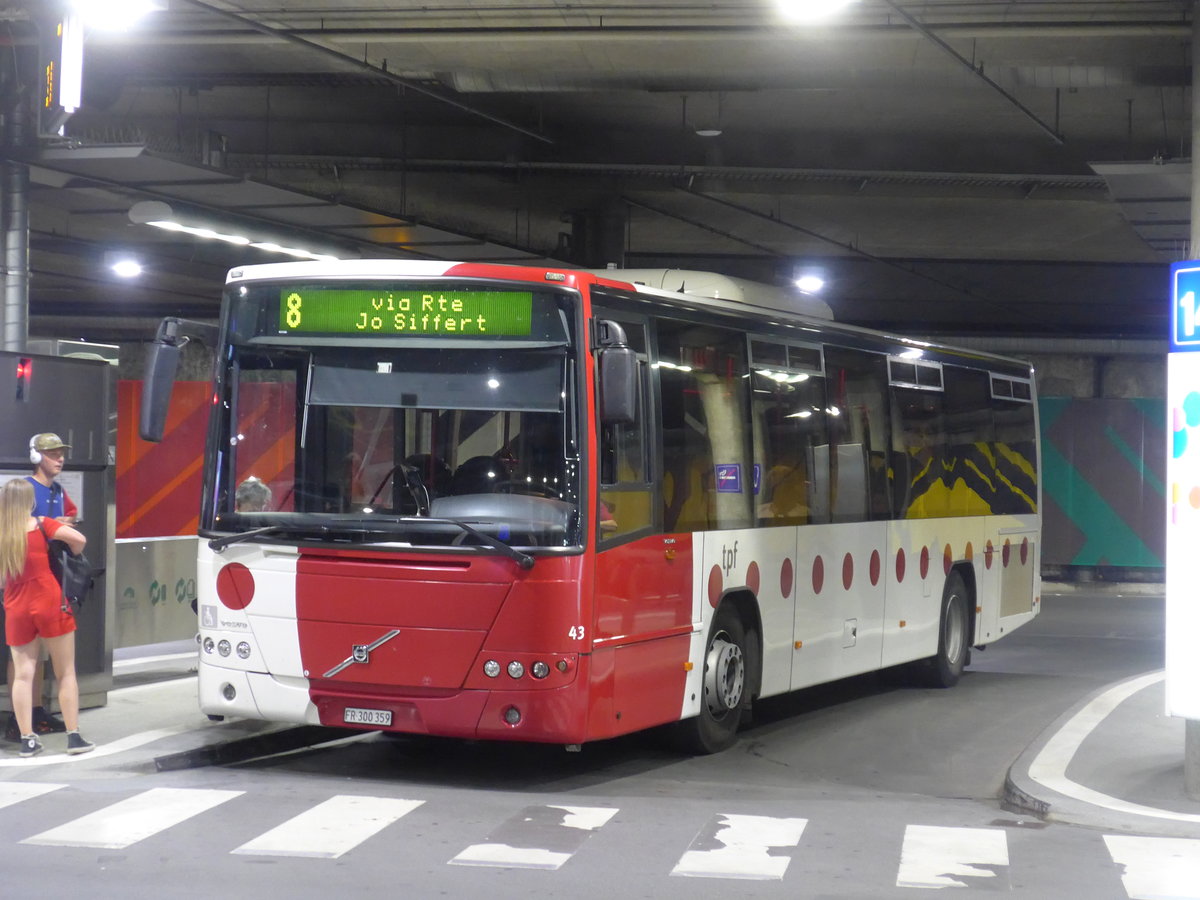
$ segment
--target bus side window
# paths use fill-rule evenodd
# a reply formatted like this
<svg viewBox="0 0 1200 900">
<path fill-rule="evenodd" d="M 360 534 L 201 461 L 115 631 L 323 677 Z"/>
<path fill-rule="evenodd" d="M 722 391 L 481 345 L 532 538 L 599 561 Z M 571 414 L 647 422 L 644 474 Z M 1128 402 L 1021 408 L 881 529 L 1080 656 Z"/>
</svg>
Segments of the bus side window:
<svg viewBox="0 0 1200 900">
<path fill-rule="evenodd" d="M 753 521 L 753 457 L 751 451 L 747 343 L 744 334 L 727 329 L 664 318 L 657 319 L 654 363 L 658 368 L 660 414 L 662 419 L 664 528 L 669 532 L 749 527 Z"/>
<path fill-rule="evenodd" d="M 886 462 L 890 438 L 890 425 L 887 414 L 888 380 L 887 357 L 881 354 L 845 348 L 827 346 L 825 351 L 826 379 L 829 405 L 828 420 L 832 447 L 828 453 L 830 504 L 833 522 L 849 522 L 889 518 L 891 501 Z"/>
<path fill-rule="evenodd" d="M 636 413 L 634 422 L 625 424 L 601 424 L 598 428 L 598 459 L 600 494 L 596 508 L 598 537 L 603 541 L 647 529 L 652 523 L 650 468 L 648 457 L 648 421 L 646 399 L 647 371 L 645 324 L 606 313 L 601 317 L 615 321 L 624 328 L 628 344 L 637 354 L 638 367 Z"/>
</svg>

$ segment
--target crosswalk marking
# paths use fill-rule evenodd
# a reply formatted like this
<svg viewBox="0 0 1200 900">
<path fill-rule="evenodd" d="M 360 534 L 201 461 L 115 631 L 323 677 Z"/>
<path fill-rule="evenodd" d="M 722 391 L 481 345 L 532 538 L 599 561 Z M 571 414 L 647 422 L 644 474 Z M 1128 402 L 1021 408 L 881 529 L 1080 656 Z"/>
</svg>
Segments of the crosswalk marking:
<svg viewBox="0 0 1200 900">
<path fill-rule="evenodd" d="M 43 845 L 74 846 L 107 849 L 123 849 L 244 793 L 228 790 L 155 788 L 26 839 L 22 843 Z"/>
<path fill-rule="evenodd" d="M 43 784 L 11 782 L 0 783 L 0 809 L 65 787 L 63 784 Z"/>
<path fill-rule="evenodd" d="M 361 796 L 338 795 L 319 804 L 233 850 L 233 854 L 278 856 L 297 856 L 327 858 L 337 858 L 421 805 L 423 801 Z"/>
<path fill-rule="evenodd" d="M 338 793 L 284 821 L 264 806 L 238 805 L 239 813 L 271 818 L 256 830 L 262 832 L 231 851 L 219 843 L 213 852 L 265 857 L 344 858 L 405 816 L 423 806 L 427 801 Z M 804 852 L 801 842 L 810 819 L 727 814 L 712 816 L 679 858 L 669 846 L 657 846 L 659 863 L 649 862 L 649 874 L 736 880 L 784 880 L 793 858 Z M 882 840 L 900 852 L 895 886 L 908 889 L 968 888 L 1010 890 L 1008 831 L 998 827 L 950 827 L 896 823 L 894 831 L 904 828 L 903 841 Z M 555 871 L 565 866 L 599 829 L 609 825 L 620 810 L 610 807 L 542 805 L 526 807 L 494 828 L 483 843 L 473 844 L 448 861 L 450 865 Z M 244 791 L 159 788 L 145 791 L 25 839 L 20 843 L 122 850 L 242 795 Z M 1200 839 L 1117 835 L 1103 835 L 1108 857 L 1096 874 L 1116 889 L 1117 876 L 1130 900 L 1200 900 Z M 69 809 L 80 799 L 63 784 L 0 781 L 0 810 L 41 797 L 32 819 L 41 822 L 55 810 Z M 23 817 L 5 812 L 3 833 L 15 841 Z M 610 853 L 625 839 L 614 835 L 604 842 Z M 209 821 L 217 822 L 229 817 L 224 811 Z M 241 839 L 250 832 L 243 821 Z M 380 838 L 372 846 L 386 846 Z"/>
<path fill-rule="evenodd" d="M 776 880 L 782 878 L 790 862 L 790 856 L 774 855 L 772 851 L 781 848 L 793 848 L 798 845 L 807 822 L 804 818 L 779 818 L 743 815 L 720 815 L 713 818 L 699 833 L 670 874 L 675 876 Z"/>
<path fill-rule="evenodd" d="M 505 822 L 489 835 L 486 842 L 468 847 L 450 861 L 452 865 L 491 866 L 513 868 L 558 869 L 585 843 L 590 834 L 607 823 L 618 810 L 614 808 L 605 808 L 550 805 L 529 807 Z"/>
<path fill-rule="evenodd" d="M 1200 840 L 1192 839 L 1105 835 L 1104 839 L 1113 861 L 1124 869 L 1122 880 L 1130 900 L 1194 900 L 1200 896 Z"/>
<path fill-rule="evenodd" d="M 964 887 L 981 878 L 996 878 L 997 872 L 987 867 L 1008 867 L 1007 833 L 999 829 L 907 825 L 896 884 L 900 887 L 931 888 Z"/>
</svg>

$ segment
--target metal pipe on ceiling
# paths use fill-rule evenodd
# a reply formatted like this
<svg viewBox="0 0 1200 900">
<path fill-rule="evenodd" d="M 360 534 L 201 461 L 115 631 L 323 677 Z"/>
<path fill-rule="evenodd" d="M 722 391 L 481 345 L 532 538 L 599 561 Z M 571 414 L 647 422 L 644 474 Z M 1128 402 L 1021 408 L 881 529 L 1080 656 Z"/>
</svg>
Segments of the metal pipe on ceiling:
<svg viewBox="0 0 1200 900">
<path fill-rule="evenodd" d="M 311 43 L 318 38 L 324 43 L 362 46 L 366 44 L 416 44 L 425 46 L 439 41 L 459 45 L 478 43 L 493 45 L 498 41 L 577 42 L 602 40 L 616 43 L 659 42 L 690 42 L 706 39 L 726 41 L 761 41 L 764 36 L 776 36 L 782 41 L 802 39 L 803 35 L 787 34 L 775 26 L 719 25 L 689 26 L 673 23 L 660 26 L 575 26 L 567 25 L 536 27 L 457 28 L 392 26 L 370 29 L 295 28 L 280 33 Z M 1184 39 L 1192 32 L 1187 23 L 1097 24 L 1056 24 L 1040 25 L 938 25 L 937 32 L 965 39 L 1118 39 L 1141 38 Z M 281 36 L 267 33 L 247 20 L 245 24 L 259 33 L 235 33 L 228 31 L 191 32 L 184 30 L 154 33 L 154 46 L 204 45 L 260 45 L 279 41 Z M 924 39 L 923 35 L 908 26 L 845 26 L 836 33 L 856 42 L 868 40 Z M 89 36 L 89 40 L 100 44 L 145 43 L 145 36 L 129 32 Z M 823 30 L 819 40 L 829 41 L 829 33 Z M 202 0 L 179 0 L 198 4 Z"/>
<path fill-rule="evenodd" d="M 1066 140 L 1050 126 L 1041 120 L 1036 114 L 984 73 L 981 67 L 977 67 L 969 60 L 965 58 L 919 20 L 893 0 L 881 0 L 892 9 L 915 30 L 999 94 L 1009 103 L 1030 119 L 1058 145 L 1064 144 Z"/>
</svg>

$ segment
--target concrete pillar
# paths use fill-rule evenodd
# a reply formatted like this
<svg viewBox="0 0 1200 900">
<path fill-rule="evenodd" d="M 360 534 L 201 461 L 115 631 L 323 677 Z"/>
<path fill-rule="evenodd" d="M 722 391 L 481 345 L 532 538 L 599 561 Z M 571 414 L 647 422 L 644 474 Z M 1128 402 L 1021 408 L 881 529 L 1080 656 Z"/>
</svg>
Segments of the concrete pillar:
<svg viewBox="0 0 1200 900">
<path fill-rule="evenodd" d="M 0 163 L 0 228 L 3 234 L 3 311 L 0 317 L 3 327 L 3 350 L 21 352 L 25 351 L 28 335 L 29 229 L 28 196 L 30 179 L 27 165 L 6 161 Z"/>
<path fill-rule="evenodd" d="M 1187 720 L 1185 729 L 1184 768 L 1185 791 L 1188 797 L 1192 799 L 1200 800 L 1200 721 L 1194 720 Z"/>
<path fill-rule="evenodd" d="M 1200 133 L 1200 0 L 1193 3 L 1192 18 L 1193 29 L 1191 51 L 1192 66 L 1191 111 L 1191 144 L 1192 150 L 1190 216 L 1190 238 L 1189 257 L 1194 259 L 1200 258 L 1200 158 L 1197 153 L 1200 142 L 1197 138 Z M 1184 764 L 1185 791 L 1191 799 L 1200 799 L 1200 721 L 1187 720 L 1185 731 Z M 1194 688 L 1200 690 L 1200 684 Z"/>
</svg>

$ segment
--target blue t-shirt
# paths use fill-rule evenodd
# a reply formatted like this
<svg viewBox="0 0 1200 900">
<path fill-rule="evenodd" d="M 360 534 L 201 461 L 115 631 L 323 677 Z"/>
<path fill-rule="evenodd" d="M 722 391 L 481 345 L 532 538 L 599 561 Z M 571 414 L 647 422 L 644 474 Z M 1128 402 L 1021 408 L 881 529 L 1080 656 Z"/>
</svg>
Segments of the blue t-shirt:
<svg viewBox="0 0 1200 900">
<path fill-rule="evenodd" d="M 33 486 L 35 498 L 32 515 L 50 518 L 58 518 L 68 514 L 66 511 L 68 502 L 65 491 L 56 481 L 48 488 L 32 476 L 27 476 L 26 480 Z"/>
</svg>

